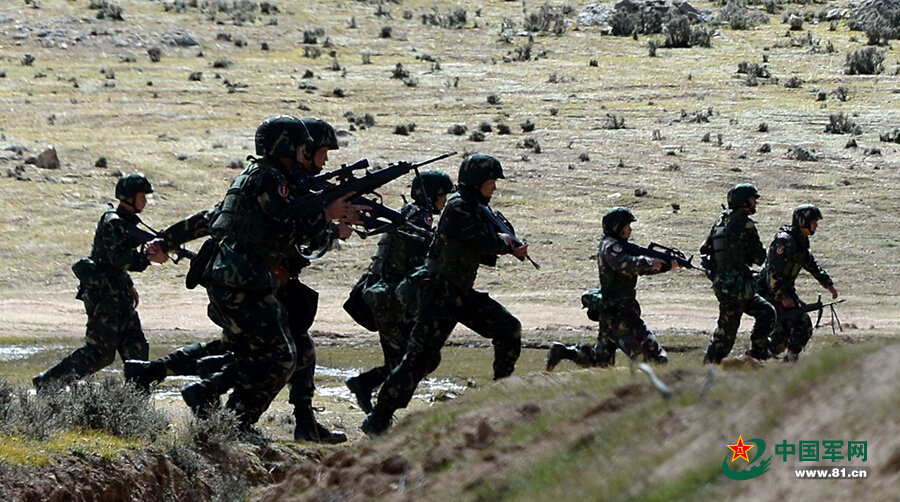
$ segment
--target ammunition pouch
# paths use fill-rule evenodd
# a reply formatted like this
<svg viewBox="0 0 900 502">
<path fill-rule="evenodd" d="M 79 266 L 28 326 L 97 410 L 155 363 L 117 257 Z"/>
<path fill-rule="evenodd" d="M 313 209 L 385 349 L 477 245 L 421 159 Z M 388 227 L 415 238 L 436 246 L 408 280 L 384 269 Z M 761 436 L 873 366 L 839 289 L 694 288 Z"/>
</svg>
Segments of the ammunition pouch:
<svg viewBox="0 0 900 502">
<path fill-rule="evenodd" d="M 217 243 L 214 239 L 207 239 L 201 247 L 196 255 L 191 261 L 190 266 L 185 278 L 185 286 L 189 289 L 193 289 L 198 285 L 204 285 L 204 274 L 208 266 L 218 252 L 219 247 Z"/>
<path fill-rule="evenodd" d="M 356 322 L 361 326 L 370 331 L 377 331 L 377 325 L 372 310 L 364 298 L 364 292 L 378 280 L 378 276 L 367 271 L 356 283 L 351 290 L 347 300 L 343 303 L 343 308 L 351 317 Z"/>
<path fill-rule="evenodd" d="M 436 292 L 436 284 L 437 272 L 430 270 L 427 266 L 423 266 L 416 269 L 399 283 L 395 291 L 396 298 L 401 304 L 406 306 L 406 314 L 407 318 L 411 319 L 418 315 L 431 300 Z"/>
<path fill-rule="evenodd" d="M 602 296 L 601 292 L 599 288 L 593 288 L 584 292 L 581 297 L 582 307 L 588 310 L 586 314 L 591 321 L 598 322 L 600 318 L 599 314 L 603 307 Z"/>
</svg>

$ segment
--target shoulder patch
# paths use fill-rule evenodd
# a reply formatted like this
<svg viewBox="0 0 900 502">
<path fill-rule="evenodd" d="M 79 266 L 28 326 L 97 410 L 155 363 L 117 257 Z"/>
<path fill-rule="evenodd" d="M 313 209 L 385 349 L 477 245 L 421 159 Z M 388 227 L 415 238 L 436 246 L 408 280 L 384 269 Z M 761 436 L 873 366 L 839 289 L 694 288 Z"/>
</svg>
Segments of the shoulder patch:
<svg viewBox="0 0 900 502">
<path fill-rule="evenodd" d="M 783 254 L 785 251 L 785 246 L 781 245 L 777 245 L 775 249 L 775 252 L 779 255 Z"/>
<path fill-rule="evenodd" d="M 289 189 L 286 183 L 281 183 L 278 190 L 279 191 L 279 195 L 283 198 L 287 198 L 289 193 Z"/>
<path fill-rule="evenodd" d="M 617 253 L 621 253 L 623 250 L 623 249 L 620 244 L 615 244 L 612 249 L 613 251 Z"/>
</svg>

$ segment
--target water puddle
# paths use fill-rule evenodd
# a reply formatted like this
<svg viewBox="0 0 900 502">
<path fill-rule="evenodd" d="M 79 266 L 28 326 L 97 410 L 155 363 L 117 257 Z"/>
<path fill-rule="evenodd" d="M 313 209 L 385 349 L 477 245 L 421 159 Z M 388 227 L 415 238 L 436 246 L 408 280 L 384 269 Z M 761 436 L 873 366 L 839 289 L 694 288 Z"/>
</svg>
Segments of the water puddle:
<svg viewBox="0 0 900 502">
<path fill-rule="evenodd" d="M 328 384 L 318 383 L 316 391 L 317 395 L 324 397 L 333 397 L 355 402 L 355 398 L 343 384 L 343 381 L 360 373 L 360 369 L 335 368 L 316 366 L 316 378 L 328 377 Z M 414 397 L 419 399 L 432 400 L 439 396 L 457 396 L 463 393 L 467 387 L 452 382 L 448 379 L 425 378 L 420 384 Z M 198 381 L 199 378 L 192 376 L 173 376 L 165 378 L 167 385 L 157 388 L 153 393 L 155 400 L 181 400 L 180 389 L 187 384 Z M 333 385 L 335 379 L 340 382 Z"/>
<path fill-rule="evenodd" d="M 17 346 L 10 346 L 6 347 L 0 347 L 0 361 L 7 362 L 27 358 L 32 355 L 35 354 L 41 350 L 41 348 L 34 346 L 27 347 Z"/>
</svg>

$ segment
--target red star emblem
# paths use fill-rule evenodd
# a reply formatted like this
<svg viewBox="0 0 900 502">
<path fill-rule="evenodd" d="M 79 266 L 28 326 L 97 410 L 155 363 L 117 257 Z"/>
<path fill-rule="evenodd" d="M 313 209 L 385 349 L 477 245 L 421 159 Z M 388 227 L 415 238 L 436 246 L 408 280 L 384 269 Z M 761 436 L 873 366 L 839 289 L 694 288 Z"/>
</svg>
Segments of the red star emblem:
<svg viewBox="0 0 900 502">
<path fill-rule="evenodd" d="M 727 447 L 733 451 L 733 454 L 731 462 L 733 462 L 739 458 L 744 458 L 742 459 L 746 460 L 749 464 L 750 460 L 747 454 L 748 451 L 756 445 L 751 444 L 749 445 L 744 444 L 743 440 L 741 435 L 739 435 L 739 439 L 736 445 L 727 445 Z"/>
</svg>

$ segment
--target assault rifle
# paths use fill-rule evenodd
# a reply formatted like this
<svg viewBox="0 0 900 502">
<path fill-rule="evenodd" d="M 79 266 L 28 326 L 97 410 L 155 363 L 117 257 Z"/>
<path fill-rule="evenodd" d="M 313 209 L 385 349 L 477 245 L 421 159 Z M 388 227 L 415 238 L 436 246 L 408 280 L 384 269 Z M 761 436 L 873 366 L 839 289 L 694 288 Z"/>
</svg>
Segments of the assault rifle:
<svg viewBox="0 0 900 502">
<path fill-rule="evenodd" d="M 649 257 L 663 260 L 667 262 L 674 261 L 678 263 L 681 268 L 686 268 L 700 270 L 705 272 L 705 269 L 696 266 L 692 263 L 693 255 L 689 258 L 682 252 L 676 248 L 668 247 L 652 242 L 647 248 L 630 242 L 620 242 L 621 246 L 629 254 Z"/>
<path fill-rule="evenodd" d="M 508 220 L 498 211 L 492 211 L 487 205 L 479 204 L 479 207 L 482 212 L 488 219 L 489 223 L 500 233 L 508 234 L 512 239 L 513 244 L 516 248 L 521 247 L 526 244 L 517 238 Z M 536 269 L 540 269 L 540 265 L 528 255 L 526 253 L 525 257 L 517 257 L 520 261 L 524 261 L 527 258 Z"/>
<path fill-rule="evenodd" d="M 793 318 L 814 311 L 818 311 L 815 327 L 818 330 L 823 314 L 824 308 L 829 307 L 831 314 L 831 324 L 833 333 L 835 333 L 835 323 L 842 332 L 842 328 L 834 306 L 845 301 L 843 298 L 825 303 L 822 302 L 821 295 L 819 295 L 818 300 L 814 303 L 798 305 L 793 308 L 787 309 L 778 308 L 777 311 L 778 320 L 780 321 Z"/>
<path fill-rule="evenodd" d="M 126 227 L 128 234 L 137 239 L 143 244 L 147 243 L 160 237 L 160 233 L 149 227 L 151 231 L 144 230 L 131 223 L 126 223 Z M 186 258 L 191 260 L 198 255 L 194 252 L 183 247 L 179 247 L 174 249 L 169 249 L 164 238 L 161 242 L 162 251 L 169 255 L 173 263 L 177 264 L 181 259 Z M 141 222 L 142 224 L 147 225 Z"/>
<path fill-rule="evenodd" d="M 370 209 L 363 211 L 360 223 L 364 230 L 353 229 L 363 240 L 367 237 L 393 231 L 401 232 L 415 240 L 430 241 L 434 235 L 432 230 L 420 227 L 409 222 L 407 211 L 398 211 L 386 206 L 382 202 L 362 197 L 355 198 L 351 203 L 368 206 Z"/>
<path fill-rule="evenodd" d="M 373 209 L 364 210 L 377 220 L 389 214 L 396 219 L 395 211 L 389 212 L 385 206 L 379 202 L 364 198 L 368 194 L 377 194 L 375 190 L 409 172 L 414 170 L 418 175 L 418 168 L 454 155 L 458 152 L 453 151 L 444 153 L 417 163 L 402 162 L 391 164 L 384 168 L 376 171 L 368 171 L 369 163 L 367 159 L 362 159 L 350 165 L 342 165 L 339 169 L 314 176 L 309 183 L 312 193 L 296 199 L 297 209 L 302 212 L 307 212 L 326 207 L 332 202 L 351 193 L 356 195 L 348 202 L 355 204 L 368 206 Z M 358 177 L 352 173 L 361 169 L 366 169 L 365 174 Z M 329 181 L 336 178 L 337 182 Z"/>
</svg>

